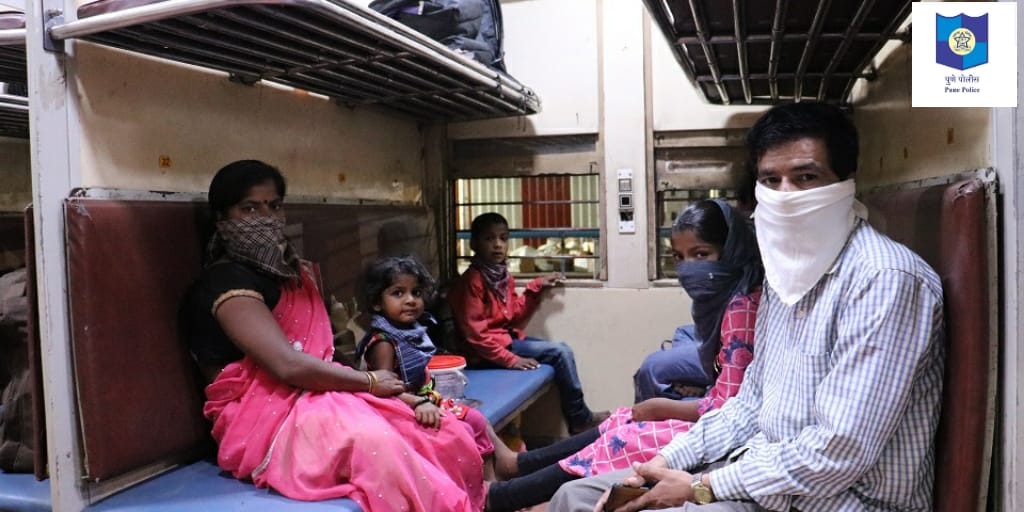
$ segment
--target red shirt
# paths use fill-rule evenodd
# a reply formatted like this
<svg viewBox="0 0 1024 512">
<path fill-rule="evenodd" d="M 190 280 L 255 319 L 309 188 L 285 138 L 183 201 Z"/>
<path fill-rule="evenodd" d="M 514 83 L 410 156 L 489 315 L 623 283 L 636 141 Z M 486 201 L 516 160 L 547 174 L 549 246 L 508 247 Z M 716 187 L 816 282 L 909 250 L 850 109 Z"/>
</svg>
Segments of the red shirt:
<svg viewBox="0 0 1024 512">
<path fill-rule="evenodd" d="M 510 275 L 507 295 L 503 302 L 486 283 L 481 273 L 471 266 L 453 284 L 448 294 L 448 299 L 459 334 L 474 356 L 506 368 L 511 367 L 520 357 L 506 349 L 513 340 L 512 332 L 520 339 L 523 335 L 521 328 L 525 325 L 541 301 L 541 278 L 536 278 L 528 283 L 522 297 L 516 293 L 514 280 Z"/>
</svg>

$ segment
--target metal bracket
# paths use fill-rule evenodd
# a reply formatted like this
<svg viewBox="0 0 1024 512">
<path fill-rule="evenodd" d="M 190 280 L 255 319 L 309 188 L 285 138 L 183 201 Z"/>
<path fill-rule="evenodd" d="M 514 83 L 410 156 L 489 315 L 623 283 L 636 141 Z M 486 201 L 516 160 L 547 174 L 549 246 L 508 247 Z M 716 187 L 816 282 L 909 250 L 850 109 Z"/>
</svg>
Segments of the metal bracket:
<svg viewBox="0 0 1024 512">
<path fill-rule="evenodd" d="M 64 53 L 64 44 L 63 40 L 56 40 L 52 38 L 50 31 L 51 27 L 63 24 L 64 20 L 63 11 L 60 9 L 49 9 L 45 11 L 43 18 L 43 46 L 46 51 L 60 53 Z"/>
<path fill-rule="evenodd" d="M 236 73 L 229 73 L 229 81 L 242 84 L 248 86 L 253 86 L 262 79 L 258 76 Z"/>
</svg>

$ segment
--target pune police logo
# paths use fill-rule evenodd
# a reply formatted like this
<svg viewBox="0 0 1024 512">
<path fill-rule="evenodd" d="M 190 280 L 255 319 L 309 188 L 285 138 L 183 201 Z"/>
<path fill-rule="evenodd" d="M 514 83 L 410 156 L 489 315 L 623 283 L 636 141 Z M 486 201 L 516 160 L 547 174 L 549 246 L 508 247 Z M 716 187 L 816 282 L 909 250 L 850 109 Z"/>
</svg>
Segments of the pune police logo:
<svg viewBox="0 0 1024 512">
<path fill-rule="evenodd" d="M 977 17 L 973 17 L 963 14 L 953 17 L 946 17 L 936 13 L 936 62 L 960 70 L 965 70 L 988 62 L 988 14 Z"/>
</svg>

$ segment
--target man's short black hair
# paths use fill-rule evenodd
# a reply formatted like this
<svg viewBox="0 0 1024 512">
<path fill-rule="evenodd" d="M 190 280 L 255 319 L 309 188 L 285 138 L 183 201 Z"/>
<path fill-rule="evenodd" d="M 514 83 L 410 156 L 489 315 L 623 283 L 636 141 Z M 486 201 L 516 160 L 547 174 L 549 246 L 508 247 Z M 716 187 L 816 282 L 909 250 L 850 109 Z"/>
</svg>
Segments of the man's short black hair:
<svg viewBox="0 0 1024 512">
<path fill-rule="evenodd" d="M 803 138 L 812 138 L 820 140 L 824 143 L 828 152 L 829 164 L 840 180 L 844 180 L 856 171 L 859 151 L 859 140 L 856 128 L 843 111 L 837 107 L 829 104 L 810 102 L 802 102 L 775 106 L 760 117 L 747 134 L 746 143 L 749 154 L 748 164 L 756 178 L 757 170 L 757 163 L 766 152 L 778 146 Z"/>
</svg>

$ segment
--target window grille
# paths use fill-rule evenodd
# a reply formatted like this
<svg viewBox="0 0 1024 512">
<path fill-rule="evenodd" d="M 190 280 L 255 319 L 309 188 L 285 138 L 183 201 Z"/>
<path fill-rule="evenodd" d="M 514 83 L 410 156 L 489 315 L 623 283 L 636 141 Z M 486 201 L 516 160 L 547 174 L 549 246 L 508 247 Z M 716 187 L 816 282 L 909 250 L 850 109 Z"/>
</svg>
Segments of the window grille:
<svg viewBox="0 0 1024 512">
<path fill-rule="evenodd" d="M 509 269 L 513 276 L 527 278 L 550 272 L 563 272 L 567 278 L 596 279 L 600 271 L 600 178 L 598 174 L 552 175 L 519 177 L 459 179 L 455 180 L 455 202 L 456 268 L 460 274 L 469 266 L 472 255 L 470 247 L 470 229 L 472 220 L 478 215 L 489 212 L 499 213 L 509 221 Z"/>
</svg>

